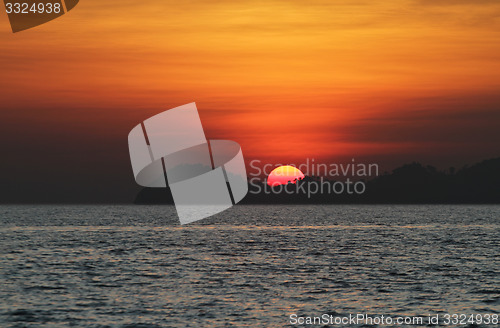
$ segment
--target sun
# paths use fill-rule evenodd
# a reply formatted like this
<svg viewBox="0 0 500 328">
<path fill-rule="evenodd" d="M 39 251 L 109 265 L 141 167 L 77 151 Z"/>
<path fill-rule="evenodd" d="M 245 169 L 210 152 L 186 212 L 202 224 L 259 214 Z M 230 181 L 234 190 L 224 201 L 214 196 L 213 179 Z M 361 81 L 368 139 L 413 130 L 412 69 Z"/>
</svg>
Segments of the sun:
<svg viewBox="0 0 500 328">
<path fill-rule="evenodd" d="M 285 166 L 281 166 L 273 170 L 269 175 L 267 179 L 267 184 L 272 187 L 280 185 L 285 185 L 289 183 L 295 183 L 299 180 L 301 180 L 305 177 L 303 173 L 297 168 L 292 166 L 287 165 Z"/>
</svg>

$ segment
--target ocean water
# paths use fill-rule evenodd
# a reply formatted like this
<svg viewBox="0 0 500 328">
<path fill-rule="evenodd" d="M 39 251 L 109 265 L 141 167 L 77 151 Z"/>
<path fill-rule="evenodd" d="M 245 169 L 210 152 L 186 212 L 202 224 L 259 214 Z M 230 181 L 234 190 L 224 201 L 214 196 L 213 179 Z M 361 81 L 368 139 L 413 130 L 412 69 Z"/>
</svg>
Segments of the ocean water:
<svg viewBox="0 0 500 328">
<path fill-rule="evenodd" d="M 446 313 L 486 316 L 500 313 L 500 206 L 337 206 L 249 206 L 236 206 L 216 216 L 185 226 L 179 226 L 172 206 L 0 206 L 0 327 L 291 327 L 291 315 L 304 318 L 325 315 L 337 317 L 359 314 L 375 316 L 440 316 L 440 327 L 499 327 L 500 324 L 468 323 L 447 326 L 443 320 Z M 366 323 L 336 325 L 339 327 L 372 327 Z M 390 327 L 428 326 L 427 325 L 386 325 Z"/>
</svg>

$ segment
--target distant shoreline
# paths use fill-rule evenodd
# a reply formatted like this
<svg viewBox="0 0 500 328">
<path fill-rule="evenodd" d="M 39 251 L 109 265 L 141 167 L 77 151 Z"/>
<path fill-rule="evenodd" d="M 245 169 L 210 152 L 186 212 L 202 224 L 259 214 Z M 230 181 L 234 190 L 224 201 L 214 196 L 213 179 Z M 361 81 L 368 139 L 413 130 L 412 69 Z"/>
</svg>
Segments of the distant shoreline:
<svg viewBox="0 0 500 328">
<path fill-rule="evenodd" d="M 447 205 L 470 204 L 500 204 L 500 157 L 483 161 L 470 167 L 465 167 L 457 171 L 452 168 L 445 171 L 439 171 L 431 166 L 424 166 L 416 162 L 397 168 L 389 174 L 385 174 L 365 182 L 367 191 L 362 194 L 332 194 L 329 186 L 343 182 L 316 177 L 306 177 L 302 180 L 275 188 L 268 187 L 263 181 L 259 184 L 249 183 L 249 192 L 239 204 L 257 204 L 261 205 L 288 204 L 312 204 L 322 205 L 326 204 L 373 205 L 382 205 L 395 204 L 399 205 L 440 204 Z M 169 188 L 144 188 L 138 194 L 134 202 L 136 204 L 174 204 Z M 307 188 L 314 183 L 317 190 L 318 185 L 326 186 L 329 192 L 320 192 L 310 193 Z"/>
</svg>

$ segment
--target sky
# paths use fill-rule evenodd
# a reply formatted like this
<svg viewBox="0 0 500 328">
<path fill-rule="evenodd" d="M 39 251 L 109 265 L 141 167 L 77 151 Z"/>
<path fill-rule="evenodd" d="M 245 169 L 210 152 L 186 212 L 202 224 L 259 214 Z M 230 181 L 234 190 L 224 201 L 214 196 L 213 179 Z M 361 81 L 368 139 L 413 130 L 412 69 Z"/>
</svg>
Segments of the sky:
<svg viewBox="0 0 500 328">
<path fill-rule="evenodd" d="M 120 201 L 133 199 L 138 188 L 134 182 L 128 154 L 127 134 L 137 123 L 167 109 L 196 101 L 207 139 L 230 139 L 239 143 L 247 161 L 259 159 L 263 163 L 300 164 L 308 158 L 327 163 L 357 162 L 378 163 L 386 171 L 413 160 L 439 167 L 461 166 L 500 156 L 500 3 L 496 0 L 389 0 L 382 2 L 356 0 L 322 1 L 275 0 L 255 1 L 172 1 L 158 0 L 106 2 L 94 0 L 82 0 L 71 12 L 42 26 L 12 34 L 6 14 L 0 14 L 0 96 L 2 200 L 30 202 L 57 201 Z"/>
</svg>

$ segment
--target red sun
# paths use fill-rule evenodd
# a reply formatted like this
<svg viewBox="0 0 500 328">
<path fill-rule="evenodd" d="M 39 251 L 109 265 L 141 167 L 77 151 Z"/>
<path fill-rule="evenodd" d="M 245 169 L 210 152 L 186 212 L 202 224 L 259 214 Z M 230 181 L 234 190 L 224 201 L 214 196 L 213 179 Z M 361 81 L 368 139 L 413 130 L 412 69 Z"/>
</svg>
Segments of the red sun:
<svg viewBox="0 0 500 328">
<path fill-rule="evenodd" d="M 273 170 L 269 175 L 267 179 L 267 184 L 270 186 L 287 185 L 289 182 L 294 183 L 304 178 L 304 174 L 300 170 L 295 167 L 286 165 L 288 166 L 281 166 Z"/>
</svg>

